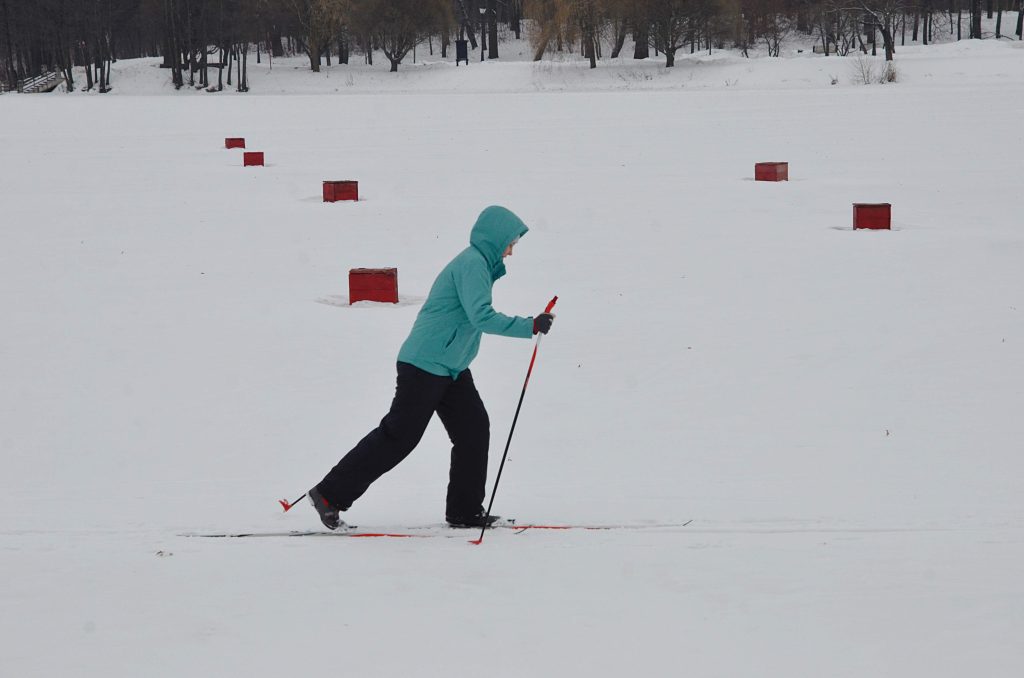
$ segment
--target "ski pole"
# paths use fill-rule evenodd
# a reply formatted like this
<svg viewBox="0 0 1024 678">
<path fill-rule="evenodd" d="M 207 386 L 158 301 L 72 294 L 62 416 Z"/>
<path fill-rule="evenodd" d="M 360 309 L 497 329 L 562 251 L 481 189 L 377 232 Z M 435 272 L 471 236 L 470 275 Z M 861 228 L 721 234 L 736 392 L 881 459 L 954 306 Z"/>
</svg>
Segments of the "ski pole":
<svg viewBox="0 0 1024 678">
<path fill-rule="evenodd" d="M 538 350 L 543 334 L 538 332 L 530 363 L 515 413 L 499 468 L 481 530 L 480 537 L 469 542 L 478 545 L 482 542 L 487 525 L 487 521 L 490 515 L 494 500 L 514 431 L 537 355 Z M 558 298 L 556 294 L 545 308 L 544 313 L 550 313 L 555 305 Z"/>
</svg>

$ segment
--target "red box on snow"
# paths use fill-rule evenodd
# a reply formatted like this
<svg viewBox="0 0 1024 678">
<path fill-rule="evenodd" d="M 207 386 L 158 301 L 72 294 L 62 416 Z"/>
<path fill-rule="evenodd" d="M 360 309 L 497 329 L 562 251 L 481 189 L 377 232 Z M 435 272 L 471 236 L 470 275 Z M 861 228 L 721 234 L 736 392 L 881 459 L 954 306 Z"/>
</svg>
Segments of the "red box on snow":
<svg viewBox="0 0 1024 678">
<path fill-rule="evenodd" d="M 264 152 L 245 152 L 243 158 L 244 166 L 264 166 Z"/>
<path fill-rule="evenodd" d="M 788 181 L 788 162 L 764 162 L 755 164 L 755 181 Z"/>
<path fill-rule="evenodd" d="M 229 149 L 236 148 L 245 148 L 245 138 L 225 138 L 225 148 Z"/>
<path fill-rule="evenodd" d="M 358 182 L 351 180 L 345 180 L 341 181 L 323 181 L 323 202 L 349 201 L 358 201 Z"/>
<path fill-rule="evenodd" d="M 398 303 L 397 268 L 385 268 L 379 269 L 358 268 L 349 270 L 349 304 L 359 301 L 368 301 Z"/>
<path fill-rule="evenodd" d="M 874 204 L 862 203 L 855 203 L 853 206 L 853 229 L 862 229 L 891 230 L 891 204 L 887 203 L 878 203 Z"/>
</svg>

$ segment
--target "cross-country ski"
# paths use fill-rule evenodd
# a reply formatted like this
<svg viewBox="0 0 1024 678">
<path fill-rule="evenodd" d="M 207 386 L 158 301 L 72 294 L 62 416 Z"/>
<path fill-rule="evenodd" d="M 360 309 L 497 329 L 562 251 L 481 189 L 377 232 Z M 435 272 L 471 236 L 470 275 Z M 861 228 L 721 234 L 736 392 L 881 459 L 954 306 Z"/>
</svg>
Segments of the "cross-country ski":
<svg viewBox="0 0 1024 678">
<path fill-rule="evenodd" d="M 357 526 L 349 526 L 336 530 L 243 532 L 239 533 L 182 533 L 181 537 L 202 538 L 311 537 L 316 536 L 400 538 L 427 537 L 464 537 L 468 534 L 465 530 L 444 525 L 415 526 L 376 528 L 361 528 Z M 517 523 L 501 523 L 492 525 L 489 529 L 509 530 L 519 534 L 529 531 L 596 531 L 641 530 L 653 531 L 688 527 L 692 521 L 677 523 L 654 523 L 630 525 L 582 525 Z"/>
</svg>

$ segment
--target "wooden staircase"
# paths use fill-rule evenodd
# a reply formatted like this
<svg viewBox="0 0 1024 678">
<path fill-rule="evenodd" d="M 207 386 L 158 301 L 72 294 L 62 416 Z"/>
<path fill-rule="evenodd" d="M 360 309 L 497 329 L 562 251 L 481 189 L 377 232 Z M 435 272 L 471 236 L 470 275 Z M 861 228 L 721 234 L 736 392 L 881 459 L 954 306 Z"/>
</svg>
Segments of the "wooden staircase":
<svg viewBox="0 0 1024 678">
<path fill-rule="evenodd" d="M 64 76 L 58 71 L 53 71 L 37 76 L 23 79 L 18 81 L 17 91 L 20 93 L 30 94 L 35 93 L 46 93 L 51 92 L 64 82 Z"/>
</svg>

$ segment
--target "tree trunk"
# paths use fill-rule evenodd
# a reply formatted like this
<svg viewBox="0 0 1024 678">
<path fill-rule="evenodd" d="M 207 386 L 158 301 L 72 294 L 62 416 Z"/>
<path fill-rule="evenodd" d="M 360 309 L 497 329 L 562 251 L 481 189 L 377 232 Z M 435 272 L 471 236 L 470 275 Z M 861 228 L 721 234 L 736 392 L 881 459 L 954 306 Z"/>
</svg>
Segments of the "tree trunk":
<svg viewBox="0 0 1024 678">
<path fill-rule="evenodd" d="M 615 24 L 615 38 L 611 55 L 612 60 L 618 58 L 621 51 L 622 50 L 627 33 L 627 24 L 624 20 Z"/>
<path fill-rule="evenodd" d="M 645 59 L 649 58 L 649 39 L 647 27 L 637 28 L 634 32 L 634 39 L 635 43 L 634 52 L 634 59 Z"/>
<path fill-rule="evenodd" d="M 165 0 L 165 51 L 164 55 L 165 63 L 172 69 L 172 82 L 176 89 L 180 89 L 184 84 L 181 68 L 181 61 L 176 17 L 174 4 L 169 0 Z M 87 68 L 87 82 L 91 89 L 92 83 Z M 88 59 L 83 59 L 83 63 L 88 64 Z"/>
<path fill-rule="evenodd" d="M 162 61 L 161 68 L 173 68 L 173 58 L 174 50 L 172 47 L 171 37 L 167 34 L 165 28 L 165 34 L 163 42 L 162 53 L 163 63 Z"/>
<path fill-rule="evenodd" d="M 971 31 L 971 39 L 980 39 L 982 35 L 981 30 L 982 11 L 981 0 L 971 0 L 971 10 L 972 14 Z"/>
<path fill-rule="evenodd" d="M 61 71 L 66 82 L 66 92 L 74 92 L 73 67 L 73 57 L 66 45 L 65 33 L 64 28 L 66 24 L 62 19 L 60 30 L 57 35 L 58 45 L 58 59 Z M 17 85 L 15 84 L 12 89 Z"/>
<path fill-rule="evenodd" d="M 537 62 L 541 60 L 545 52 L 550 41 L 550 31 L 545 31 L 542 36 L 533 55 L 533 61 Z"/>
<path fill-rule="evenodd" d="M 881 28 L 885 53 L 885 60 L 890 63 L 893 59 L 893 55 L 895 51 L 892 30 L 892 17 L 887 15 Z"/>
<path fill-rule="evenodd" d="M 270 38 L 270 52 L 273 57 L 279 58 L 284 56 L 284 48 L 283 48 L 281 32 L 279 26 L 275 25 L 272 28 Z"/>
<path fill-rule="evenodd" d="M 1024 0 L 1021 0 L 1018 6 L 1018 17 L 1015 34 L 1017 35 L 1019 40 L 1024 40 Z"/>
<path fill-rule="evenodd" d="M 512 0 L 510 8 L 511 12 L 510 19 L 511 28 L 514 33 L 517 41 L 521 39 L 522 0 Z"/>
<path fill-rule="evenodd" d="M 487 0 L 486 9 L 487 9 L 489 46 L 488 59 L 499 59 L 498 46 L 498 33 L 496 9 L 496 0 Z"/>
<path fill-rule="evenodd" d="M 13 43 L 11 37 L 11 32 L 9 14 L 7 0 L 2 0 L 2 4 L 4 21 L 8 61 L 8 66 L 6 75 L 8 83 L 12 90 L 16 88 L 17 84 L 14 63 Z"/>
<path fill-rule="evenodd" d="M 85 65 L 85 71 L 87 82 L 85 91 L 91 91 L 94 85 L 94 84 L 91 60 L 84 52 L 85 48 L 83 46 L 83 61 Z"/>
<path fill-rule="evenodd" d="M 484 14 L 479 14 L 480 47 L 481 53 L 481 60 L 483 60 L 483 52 L 488 49 L 487 42 L 487 29 Z"/>
<path fill-rule="evenodd" d="M 243 79 L 243 65 L 242 63 L 245 56 L 241 46 L 238 47 L 238 55 L 236 59 L 237 77 L 237 91 L 242 92 L 246 91 Z"/>
<path fill-rule="evenodd" d="M 319 43 L 318 36 L 311 34 L 309 37 L 307 48 L 311 66 L 311 70 L 314 72 L 320 72 L 321 62 L 321 47 Z"/>
<path fill-rule="evenodd" d="M 996 19 L 995 35 L 996 39 L 1001 39 L 1001 28 L 1003 9 L 1001 3 L 996 12 L 997 12 Z"/>
<path fill-rule="evenodd" d="M 666 61 L 666 67 L 669 68 L 674 67 L 675 57 L 675 48 L 670 49 L 666 47 L 665 51 Z"/>
<path fill-rule="evenodd" d="M 191 87 L 195 86 L 194 74 L 196 69 L 195 66 L 195 50 L 192 41 L 192 18 L 191 3 L 187 0 L 185 4 L 186 16 L 186 47 L 188 55 L 187 61 L 189 70 L 189 83 Z"/>
</svg>

